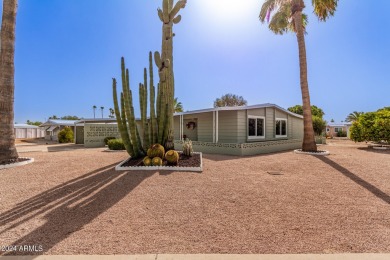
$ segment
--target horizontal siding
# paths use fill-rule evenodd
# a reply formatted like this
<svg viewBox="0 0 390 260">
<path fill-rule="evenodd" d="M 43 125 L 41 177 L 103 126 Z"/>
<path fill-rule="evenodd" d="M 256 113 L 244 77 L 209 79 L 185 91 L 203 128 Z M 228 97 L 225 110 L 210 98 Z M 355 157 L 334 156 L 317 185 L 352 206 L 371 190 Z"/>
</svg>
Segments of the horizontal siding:
<svg viewBox="0 0 390 260">
<path fill-rule="evenodd" d="M 266 131 L 266 140 L 271 140 L 275 139 L 275 109 L 273 108 L 266 108 L 266 127 L 265 125 Z"/>
<path fill-rule="evenodd" d="M 180 140 L 180 118 L 181 117 L 177 116 L 175 117 L 174 118 L 174 139 L 176 140 Z"/>
<path fill-rule="evenodd" d="M 239 111 L 219 111 L 218 114 L 218 142 L 225 143 L 236 143 L 237 141 L 238 130 L 237 123 L 237 112 Z"/>
<path fill-rule="evenodd" d="M 291 116 L 292 126 L 292 138 L 297 139 L 303 140 L 303 134 L 304 128 L 303 119 L 294 117 Z"/>
<path fill-rule="evenodd" d="M 198 114 L 198 128 L 197 126 L 198 132 L 198 141 L 208 142 L 212 142 L 213 140 L 213 113 L 211 112 L 208 113 Z"/>
<path fill-rule="evenodd" d="M 286 112 L 276 109 L 275 110 L 275 118 L 283 118 L 287 119 L 288 118 L 288 114 Z"/>
<path fill-rule="evenodd" d="M 238 127 L 237 129 L 238 133 L 237 138 L 238 143 L 245 143 L 247 140 L 247 113 L 244 109 L 243 111 L 236 111 L 238 112 L 237 117 L 237 123 Z"/>
</svg>

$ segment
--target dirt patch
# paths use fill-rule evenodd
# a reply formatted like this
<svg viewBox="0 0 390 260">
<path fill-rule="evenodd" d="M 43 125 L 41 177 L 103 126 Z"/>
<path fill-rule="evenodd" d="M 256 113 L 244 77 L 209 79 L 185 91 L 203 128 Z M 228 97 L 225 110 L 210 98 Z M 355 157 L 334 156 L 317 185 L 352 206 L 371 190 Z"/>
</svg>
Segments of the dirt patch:
<svg viewBox="0 0 390 260">
<path fill-rule="evenodd" d="M 248 157 L 203 154 L 203 173 L 144 171 L 115 171 L 114 166 L 127 158 L 127 153 L 103 153 L 101 149 L 84 149 L 69 151 L 25 153 L 36 160 L 32 164 L 0 171 L 0 245 L 33 245 L 42 246 L 42 252 L 1 252 L 1 254 L 103 254 L 212 253 L 250 254 L 259 253 L 390 253 L 390 161 L 388 152 L 373 152 L 364 144 L 343 141 L 321 146 L 321 150 L 329 150 L 331 154 L 324 157 L 296 154 L 292 151 Z"/>
</svg>

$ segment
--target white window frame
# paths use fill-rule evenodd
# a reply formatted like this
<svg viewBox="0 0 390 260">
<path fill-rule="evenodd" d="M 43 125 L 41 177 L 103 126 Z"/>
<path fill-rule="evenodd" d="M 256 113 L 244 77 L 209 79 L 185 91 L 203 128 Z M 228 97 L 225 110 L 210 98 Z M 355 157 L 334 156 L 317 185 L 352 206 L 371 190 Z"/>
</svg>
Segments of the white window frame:
<svg viewBox="0 0 390 260">
<path fill-rule="evenodd" d="M 283 138 L 287 137 L 288 129 L 287 118 L 275 118 L 275 137 L 278 138 Z M 285 121 L 286 123 L 286 135 L 278 135 L 276 132 L 276 122 L 279 121 Z M 280 132 L 282 128 L 283 127 L 280 127 Z"/>
<path fill-rule="evenodd" d="M 249 129 L 249 119 L 255 119 L 256 121 L 255 126 L 255 136 L 249 136 L 249 131 L 247 131 L 247 136 L 248 140 L 252 140 L 265 139 L 265 127 L 266 121 L 264 116 L 258 116 L 248 115 L 247 120 L 247 129 Z M 263 135 L 261 136 L 257 136 L 257 119 L 262 119 L 263 121 Z"/>
</svg>

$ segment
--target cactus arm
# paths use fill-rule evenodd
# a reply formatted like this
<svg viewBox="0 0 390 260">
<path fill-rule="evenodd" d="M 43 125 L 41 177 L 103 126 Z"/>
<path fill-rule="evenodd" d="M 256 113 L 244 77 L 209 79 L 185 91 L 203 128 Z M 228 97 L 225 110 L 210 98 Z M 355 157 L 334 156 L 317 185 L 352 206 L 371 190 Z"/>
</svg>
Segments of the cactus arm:
<svg viewBox="0 0 390 260">
<path fill-rule="evenodd" d="M 170 20 L 173 20 L 176 15 L 177 15 L 180 10 L 180 9 L 185 8 L 185 6 L 187 2 L 186 0 L 182 0 L 178 1 L 170 12 L 169 16 Z"/>
<path fill-rule="evenodd" d="M 134 148 L 130 140 L 129 129 L 128 131 L 126 116 L 124 102 L 124 96 L 122 91 L 121 93 L 121 107 L 122 113 L 121 117 L 122 124 L 121 136 L 125 146 L 126 150 L 128 153 L 128 154 L 132 156 L 134 153 Z M 124 134 L 122 134 L 123 131 Z"/>
<path fill-rule="evenodd" d="M 176 16 L 173 20 L 173 23 L 176 24 L 178 24 L 181 20 L 181 15 Z"/>
<path fill-rule="evenodd" d="M 143 113 L 142 117 L 145 119 L 143 121 L 144 141 L 143 145 L 145 151 L 146 150 L 149 148 L 150 144 L 149 127 L 148 128 L 147 110 L 148 93 L 147 80 L 147 70 L 148 69 L 144 68 L 144 76 L 143 93 Z"/>
<path fill-rule="evenodd" d="M 162 65 L 161 56 L 159 52 L 157 50 L 154 54 L 154 57 L 155 63 L 159 70 L 161 70 L 162 66 L 163 67 Z"/>
<path fill-rule="evenodd" d="M 167 24 L 168 22 L 169 24 L 169 9 L 170 11 L 169 6 L 169 0 L 163 0 L 163 22 Z"/>
<path fill-rule="evenodd" d="M 151 139 L 151 143 L 156 143 L 157 141 L 157 131 L 155 106 L 155 91 L 153 73 L 153 67 L 152 52 L 149 52 L 149 68 L 150 88 L 150 119 Z"/>
<path fill-rule="evenodd" d="M 158 13 L 158 16 L 162 23 L 163 21 L 164 23 L 163 15 L 163 11 L 159 8 L 157 9 Z"/>
<path fill-rule="evenodd" d="M 130 142 L 130 139 L 127 131 L 126 122 L 121 116 L 121 114 L 119 108 L 117 94 L 117 83 L 115 78 L 113 78 L 113 93 L 114 109 L 118 126 L 118 128 L 126 150 L 129 155 L 133 154 L 133 148 Z M 122 108 L 122 116 L 125 116 L 125 112 Z M 121 104 L 123 103 L 122 99 L 123 95 L 121 92 Z"/>
<path fill-rule="evenodd" d="M 134 152 L 132 155 L 133 158 L 138 158 L 140 155 L 139 144 L 137 143 L 136 132 L 136 127 L 135 122 L 134 111 L 132 101 L 132 96 L 130 88 L 129 79 L 129 74 L 127 68 L 125 73 L 125 67 L 124 60 L 122 57 L 122 78 L 124 82 L 123 88 L 124 98 L 124 104 L 126 113 L 126 117 L 129 125 L 130 134 L 131 134 L 130 138 L 134 148 Z"/>
</svg>

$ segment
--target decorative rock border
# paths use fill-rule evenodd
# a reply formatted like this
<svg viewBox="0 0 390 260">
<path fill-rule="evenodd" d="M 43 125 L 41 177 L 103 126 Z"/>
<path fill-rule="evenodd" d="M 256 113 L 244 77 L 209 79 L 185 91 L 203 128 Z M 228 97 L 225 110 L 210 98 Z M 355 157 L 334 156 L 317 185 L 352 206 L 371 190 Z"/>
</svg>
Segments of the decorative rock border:
<svg viewBox="0 0 390 260">
<path fill-rule="evenodd" d="M 20 166 L 28 164 L 34 162 L 34 158 L 23 157 L 19 157 L 19 159 L 26 159 L 26 160 L 19 162 L 13 163 L 2 165 L 0 165 L 0 170 L 3 169 L 4 169 Z"/>
<path fill-rule="evenodd" d="M 298 154 L 313 155 L 325 156 L 330 154 L 330 152 L 329 151 L 321 150 L 320 150 L 316 152 L 305 152 L 300 149 L 296 149 L 295 151 L 294 149 L 294 153 Z"/>
<path fill-rule="evenodd" d="M 202 172 L 203 170 L 202 152 L 194 152 L 194 154 L 199 154 L 200 156 L 200 167 L 188 167 L 168 166 L 120 166 L 125 163 L 128 159 L 125 160 L 118 164 L 115 168 L 115 170 L 120 171 L 136 171 L 134 170 L 141 171 L 159 170 L 168 171 L 179 171 L 198 172 Z"/>
<path fill-rule="evenodd" d="M 107 149 L 103 150 L 103 152 L 126 152 L 126 150 L 114 150 Z"/>
<path fill-rule="evenodd" d="M 373 149 L 380 150 L 385 150 L 390 149 L 390 147 L 382 146 L 372 146 Z"/>
</svg>

